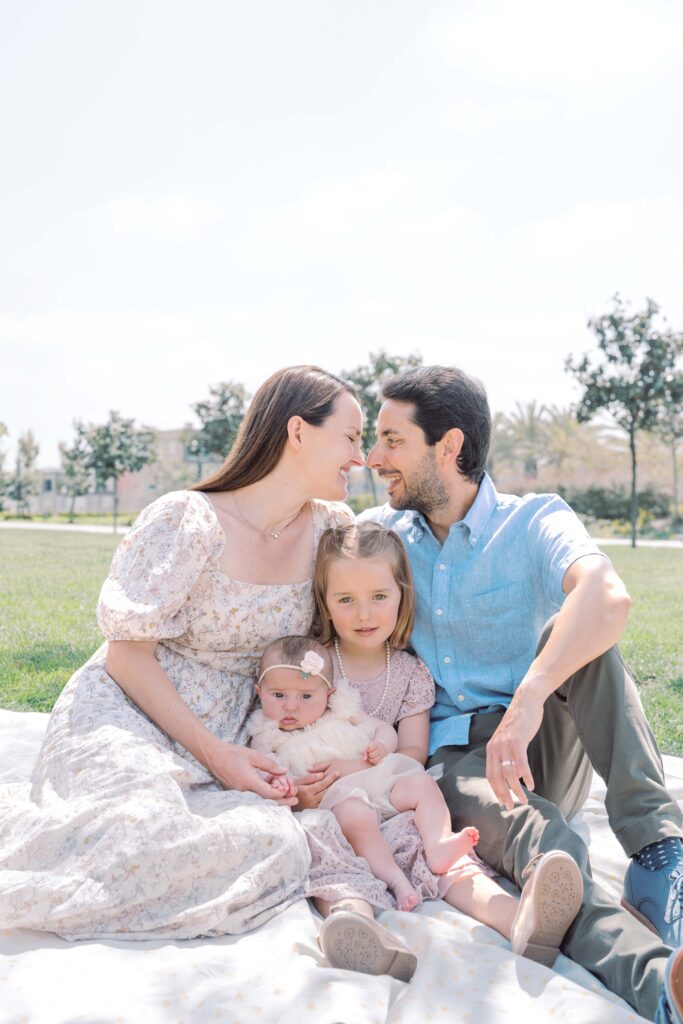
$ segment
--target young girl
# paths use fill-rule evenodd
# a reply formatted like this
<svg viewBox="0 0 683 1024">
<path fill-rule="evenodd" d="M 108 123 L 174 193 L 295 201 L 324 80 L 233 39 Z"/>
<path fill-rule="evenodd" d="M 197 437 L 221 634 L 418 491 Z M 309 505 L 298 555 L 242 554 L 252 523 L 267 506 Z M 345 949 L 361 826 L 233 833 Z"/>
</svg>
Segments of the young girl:
<svg viewBox="0 0 683 1024">
<path fill-rule="evenodd" d="M 397 753 L 424 766 L 428 754 L 429 710 L 434 701 L 434 683 L 423 663 L 405 651 L 413 623 L 413 588 L 407 556 L 398 535 L 371 522 L 325 530 L 319 542 L 314 579 L 321 643 L 335 650 L 336 676 L 359 691 L 365 713 L 397 728 Z M 582 875 L 573 859 L 562 851 L 551 851 L 533 859 L 525 870 L 528 878 L 520 901 L 500 888 L 466 851 L 478 840 L 475 828 L 453 835 L 448 808 L 431 775 L 416 772 L 399 778 L 388 794 L 395 811 L 415 810 L 415 823 L 425 843 L 426 858 L 434 874 L 444 874 L 443 898 L 456 908 L 497 930 L 511 941 L 513 950 L 550 966 L 556 958 L 562 938 L 579 910 L 583 891 Z M 375 873 L 396 893 L 399 908 L 409 909 L 420 900 L 398 868 L 379 828 L 376 807 L 347 776 L 367 769 L 368 759 L 336 758 L 308 766 L 310 770 L 339 771 L 343 777 L 328 790 L 328 794 L 342 783 L 352 792 L 333 808 L 354 851 L 366 859 Z M 371 763 L 381 763 L 388 749 L 383 743 Z"/>
</svg>

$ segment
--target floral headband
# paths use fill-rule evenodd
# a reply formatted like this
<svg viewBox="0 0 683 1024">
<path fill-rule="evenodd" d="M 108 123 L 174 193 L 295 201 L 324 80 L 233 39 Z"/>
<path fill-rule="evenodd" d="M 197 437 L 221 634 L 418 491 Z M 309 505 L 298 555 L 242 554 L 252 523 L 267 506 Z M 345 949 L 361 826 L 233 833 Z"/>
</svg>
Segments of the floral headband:
<svg viewBox="0 0 683 1024">
<path fill-rule="evenodd" d="M 300 671 L 302 679 L 307 679 L 313 676 L 320 677 L 331 691 L 332 685 L 328 679 L 323 675 L 321 670 L 325 663 L 323 658 L 313 650 L 308 650 L 298 665 L 288 664 L 279 664 L 271 665 L 265 668 L 259 677 L 256 686 L 260 685 L 261 681 L 268 672 L 274 669 L 281 668 L 285 668 Z"/>
</svg>

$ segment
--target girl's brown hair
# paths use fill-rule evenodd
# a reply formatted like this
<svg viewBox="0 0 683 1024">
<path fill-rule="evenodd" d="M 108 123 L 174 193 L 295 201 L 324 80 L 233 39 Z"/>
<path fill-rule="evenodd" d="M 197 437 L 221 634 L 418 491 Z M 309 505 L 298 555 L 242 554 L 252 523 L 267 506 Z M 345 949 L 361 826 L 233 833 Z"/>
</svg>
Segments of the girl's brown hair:
<svg viewBox="0 0 683 1024">
<path fill-rule="evenodd" d="M 332 414 L 336 398 L 345 391 L 356 397 L 355 389 L 348 383 L 317 366 L 303 365 L 285 368 L 275 373 L 263 383 L 254 396 L 230 451 L 223 465 L 215 472 L 187 489 L 210 492 L 235 490 L 261 480 L 275 468 L 282 454 L 288 435 L 288 421 L 293 416 L 299 416 L 308 424 L 319 426 Z"/>
<path fill-rule="evenodd" d="M 320 538 L 316 559 L 313 582 L 317 613 L 314 631 L 321 643 L 327 646 L 332 644 L 336 635 L 326 600 L 327 584 L 330 564 L 335 559 L 386 558 L 391 562 L 394 578 L 401 592 L 396 625 L 388 641 L 393 648 L 400 649 L 407 646 L 413 626 L 414 612 L 414 597 L 412 577 L 407 555 L 399 536 L 394 532 L 372 522 L 364 522 L 325 530 Z"/>
</svg>

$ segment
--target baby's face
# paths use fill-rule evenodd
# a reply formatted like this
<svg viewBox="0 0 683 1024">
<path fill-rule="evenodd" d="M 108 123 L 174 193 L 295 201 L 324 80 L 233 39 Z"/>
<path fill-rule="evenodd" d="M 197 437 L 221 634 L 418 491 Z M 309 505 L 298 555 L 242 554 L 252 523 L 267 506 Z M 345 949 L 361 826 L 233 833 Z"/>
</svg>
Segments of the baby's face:
<svg viewBox="0 0 683 1024">
<path fill-rule="evenodd" d="M 286 731 L 292 731 L 313 723 L 319 719 L 326 710 L 329 693 L 328 687 L 322 679 L 314 676 L 304 679 L 300 671 L 286 668 L 275 668 L 270 670 L 261 682 L 259 692 L 262 709 L 265 716 L 279 723 L 279 728 Z"/>
</svg>

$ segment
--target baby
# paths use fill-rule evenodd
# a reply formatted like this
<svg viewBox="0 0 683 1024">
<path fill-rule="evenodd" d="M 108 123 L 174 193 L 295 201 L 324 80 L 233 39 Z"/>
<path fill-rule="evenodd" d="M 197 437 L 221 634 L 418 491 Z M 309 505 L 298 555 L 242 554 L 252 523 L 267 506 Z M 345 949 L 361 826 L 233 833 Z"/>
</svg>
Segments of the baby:
<svg viewBox="0 0 683 1024">
<path fill-rule="evenodd" d="M 448 814 L 437 812 L 444 800 L 434 778 L 413 758 L 397 753 L 398 735 L 393 727 L 362 712 L 359 694 L 346 681 L 333 688 L 334 667 L 330 650 L 309 637 L 287 636 L 272 643 L 263 651 L 257 688 L 262 707 L 251 715 L 246 726 L 253 747 L 274 756 L 289 774 L 272 779 L 286 796 L 297 793 L 293 779 L 308 774 L 311 765 L 337 758 L 366 762 L 367 768 L 353 768 L 329 787 L 319 807 L 332 810 L 356 853 L 365 858 L 374 874 L 393 890 L 400 910 L 411 910 L 420 899 L 395 861 L 378 825 L 403 810 L 414 810 L 430 868 L 437 874 L 446 873 L 453 864 L 473 848 L 479 835 L 471 826 L 456 834 L 451 832 Z M 363 828 L 361 838 L 354 826 L 354 808 L 359 800 L 376 810 L 375 829 Z"/>
</svg>

